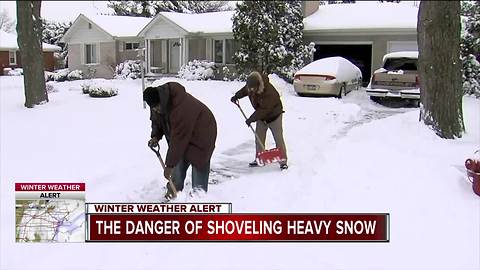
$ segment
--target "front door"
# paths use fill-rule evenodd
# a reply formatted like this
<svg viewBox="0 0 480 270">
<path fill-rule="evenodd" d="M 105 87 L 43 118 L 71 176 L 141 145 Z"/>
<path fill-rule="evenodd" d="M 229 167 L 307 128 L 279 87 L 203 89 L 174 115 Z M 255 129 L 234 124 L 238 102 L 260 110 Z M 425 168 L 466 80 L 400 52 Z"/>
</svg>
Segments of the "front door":
<svg viewBox="0 0 480 270">
<path fill-rule="evenodd" d="M 180 39 L 170 39 L 168 40 L 169 46 L 169 73 L 176 73 L 179 71 L 180 67 L 180 50 L 181 48 Z"/>
</svg>

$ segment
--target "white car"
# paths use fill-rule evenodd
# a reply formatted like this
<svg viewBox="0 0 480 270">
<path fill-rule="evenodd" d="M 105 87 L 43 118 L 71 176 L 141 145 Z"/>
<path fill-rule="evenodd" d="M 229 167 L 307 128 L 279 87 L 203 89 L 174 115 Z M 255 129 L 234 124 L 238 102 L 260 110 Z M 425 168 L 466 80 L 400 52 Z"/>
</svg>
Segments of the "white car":
<svg viewBox="0 0 480 270">
<path fill-rule="evenodd" d="M 375 71 L 371 78 L 370 83 L 366 90 L 371 99 L 375 101 L 387 97 L 403 99 L 416 100 L 420 100 L 420 93 L 419 80 L 417 68 L 418 58 L 418 51 L 403 51 L 386 54 L 383 58 L 383 67 Z"/>
<path fill-rule="evenodd" d="M 323 95 L 336 96 L 340 98 L 353 90 L 360 89 L 362 82 L 362 74 L 359 68 L 346 59 L 341 57 L 329 57 L 327 58 L 319 59 L 307 65 L 295 73 L 293 85 L 296 92 L 299 96 L 308 95 Z"/>
</svg>

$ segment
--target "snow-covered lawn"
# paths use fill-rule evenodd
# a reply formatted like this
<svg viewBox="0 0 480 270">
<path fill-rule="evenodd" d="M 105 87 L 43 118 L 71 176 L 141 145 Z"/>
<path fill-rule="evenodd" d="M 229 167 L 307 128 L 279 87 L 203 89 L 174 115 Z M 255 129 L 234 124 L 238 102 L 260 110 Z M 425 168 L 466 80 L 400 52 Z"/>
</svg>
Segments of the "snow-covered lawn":
<svg viewBox="0 0 480 270">
<path fill-rule="evenodd" d="M 57 92 L 50 93 L 48 104 L 29 109 L 24 108 L 23 81 L 21 77 L 0 77 L 1 245 L 0 269 L 267 269 L 478 269 L 480 265 L 480 198 L 473 193 L 471 186 L 453 165 L 460 165 L 480 146 L 480 100 L 464 97 L 464 110 L 467 132 L 463 138 L 455 141 L 441 139 L 418 121 L 418 108 L 390 109 L 371 102 L 362 91 L 353 92 L 341 100 L 333 98 L 302 98 L 295 95 L 292 86 L 276 78 L 275 83 L 281 91 L 285 109 L 284 126 L 289 158 L 289 171 L 281 172 L 276 165 L 251 169 L 246 164 L 254 158 L 254 140 L 240 113 L 228 99 L 243 85 L 239 82 L 205 81 L 181 81 L 189 92 L 209 106 L 217 119 L 218 127 L 217 147 L 212 160 L 212 169 L 228 168 L 234 178 L 217 177 L 222 182 L 210 186 L 207 194 L 192 198 L 181 193 L 177 201 L 233 202 L 233 212 L 386 212 L 391 214 L 390 243 L 218 243 L 46 244 L 15 244 L 14 183 L 22 181 L 41 182 L 86 182 L 87 202 L 154 202 L 160 200 L 165 183 L 157 158 L 146 145 L 150 132 L 149 112 L 142 107 L 140 80 L 114 80 L 110 82 L 119 89 L 118 97 L 95 99 L 81 93 L 81 81 L 54 83 Z M 253 112 L 247 98 L 240 102 L 248 112 Z M 163 141 L 160 149 L 165 153 L 166 145 Z"/>
</svg>

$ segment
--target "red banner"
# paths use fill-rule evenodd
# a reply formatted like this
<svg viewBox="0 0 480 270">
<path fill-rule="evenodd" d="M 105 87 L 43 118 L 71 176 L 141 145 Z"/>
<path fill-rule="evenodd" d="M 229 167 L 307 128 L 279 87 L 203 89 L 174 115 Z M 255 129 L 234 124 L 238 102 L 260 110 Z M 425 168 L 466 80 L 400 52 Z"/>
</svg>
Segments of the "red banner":
<svg viewBox="0 0 480 270">
<path fill-rule="evenodd" d="M 47 192 L 54 191 L 62 192 L 63 191 L 85 191 L 85 183 L 15 183 L 15 191 L 30 191 L 34 192 L 43 191 Z"/>
<path fill-rule="evenodd" d="M 212 215 L 150 214 L 88 214 L 87 241 L 364 241 L 389 242 L 389 214 L 216 214 Z"/>
</svg>

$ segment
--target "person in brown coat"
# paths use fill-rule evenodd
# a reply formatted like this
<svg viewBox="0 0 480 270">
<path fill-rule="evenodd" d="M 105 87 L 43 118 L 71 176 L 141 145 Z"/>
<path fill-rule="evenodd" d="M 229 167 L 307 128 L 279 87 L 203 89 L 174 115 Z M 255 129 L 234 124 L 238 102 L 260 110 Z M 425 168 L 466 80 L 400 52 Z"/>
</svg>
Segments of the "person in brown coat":
<svg viewBox="0 0 480 270">
<path fill-rule="evenodd" d="M 215 147 L 215 143 L 217 134 L 217 128 L 216 121 L 214 116 L 207 106 L 185 91 L 185 88 L 180 84 L 176 82 L 169 82 L 157 87 L 147 87 L 143 94 L 143 100 L 150 106 L 150 119 L 152 123 L 151 139 L 149 140 L 148 145 L 154 147 L 158 146 L 158 142 L 164 135 L 168 144 L 168 149 L 165 164 L 164 176 L 167 180 L 170 176 L 176 188 L 180 192 L 183 188 L 187 169 L 192 164 L 192 186 L 194 190 L 201 189 L 206 192 L 208 189 L 208 180 L 210 169 L 210 160 Z M 167 196 L 171 196 L 172 192 L 169 185 L 167 183 Z"/>
<path fill-rule="evenodd" d="M 232 103 L 237 103 L 239 99 L 248 96 L 255 111 L 246 121 L 246 125 L 250 126 L 252 122 L 256 122 L 256 132 L 261 141 L 262 145 L 256 139 L 256 154 L 265 150 L 261 148 L 265 143 L 267 129 L 270 129 L 274 138 L 277 148 L 281 149 L 283 161 L 280 162 L 280 168 L 283 170 L 288 168 L 287 161 L 287 155 L 285 143 L 283 136 L 283 126 L 282 122 L 283 108 L 278 92 L 270 82 L 268 76 L 255 71 L 250 74 L 247 79 L 246 85 L 239 90 L 231 99 Z M 256 160 L 255 160 L 248 165 L 254 167 L 259 166 Z"/>
</svg>

